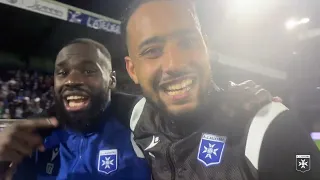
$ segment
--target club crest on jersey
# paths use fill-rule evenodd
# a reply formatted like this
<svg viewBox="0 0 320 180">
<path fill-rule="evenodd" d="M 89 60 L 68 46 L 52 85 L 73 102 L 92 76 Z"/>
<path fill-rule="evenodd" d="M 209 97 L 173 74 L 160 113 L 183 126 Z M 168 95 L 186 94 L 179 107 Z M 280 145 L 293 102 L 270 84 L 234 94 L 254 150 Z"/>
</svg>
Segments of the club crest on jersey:
<svg viewBox="0 0 320 180">
<path fill-rule="evenodd" d="M 212 165 L 216 165 L 220 164 L 222 157 L 225 144 L 227 138 L 224 136 L 220 136 L 209 134 L 204 133 L 202 136 L 199 146 L 198 152 L 197 159 L 207 167 Z"/>
<path fill-rule="evenodd" d="M 98 171 L 107 174 L 109 174 L 117 170 L 118 160 L 118 154 L 117 149 L 112 149 L 110 150 L 101 150 L 99 151 L 98 166 Z"/>
</svg>

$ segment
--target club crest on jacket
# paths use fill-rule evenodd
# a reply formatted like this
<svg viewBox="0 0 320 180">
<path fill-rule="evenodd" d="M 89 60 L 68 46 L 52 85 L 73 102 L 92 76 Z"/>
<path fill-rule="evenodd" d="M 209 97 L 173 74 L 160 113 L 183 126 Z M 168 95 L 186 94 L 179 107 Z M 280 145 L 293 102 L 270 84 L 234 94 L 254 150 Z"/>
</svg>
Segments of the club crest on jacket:
<svg viewBox="0 0 320 180">
<path fill-rule="evenodd" d="M 202 137 L 199 146 L 198 152 L 197 159 L 207 167 L 213 165 L 217 165 L 221 163 L 224 148 L 225 144 L 227 138 L 224 136 L 220 136 L 204 133 L 203 132 Z"/>
<path fill-rule="evenodd" d="M 117 164 L 118 154 L 117 149 L 112 149 L 110 150 L 100 150 L 99 153 L 98 167 L 98 171 L 107 174 L 109 174 L 117 170 Z"/>
</svg>

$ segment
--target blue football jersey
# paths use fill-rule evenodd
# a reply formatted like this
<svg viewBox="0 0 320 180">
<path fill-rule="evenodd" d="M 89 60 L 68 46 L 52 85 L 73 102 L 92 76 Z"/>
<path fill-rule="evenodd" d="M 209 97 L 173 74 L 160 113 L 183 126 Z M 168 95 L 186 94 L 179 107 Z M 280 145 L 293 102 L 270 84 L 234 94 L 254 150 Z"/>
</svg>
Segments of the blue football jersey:
<svg viewBox="0 0 320 180">
<path fill-rule="evenodd" d="M 65 130 L 57 130 L 45 139 L 46 152 L 35 152 L 32 157 L 25 160 L 18 168 L 13 179 L 26 179 L 49 180 L 54 179 L 63 180 L 67 179 L 84 180 L 91 179 L 97 180 L 101 179 L 106 180 L 111 179 L 146 180 L 151 178 L 151 172 L 139 148 L 135 145 L 131 131 L 121 123 L 114 116 L 106 115 L 106 123 L 102 126 L 98 132 L 86 134 L 82 134 Z"/>
</svg>

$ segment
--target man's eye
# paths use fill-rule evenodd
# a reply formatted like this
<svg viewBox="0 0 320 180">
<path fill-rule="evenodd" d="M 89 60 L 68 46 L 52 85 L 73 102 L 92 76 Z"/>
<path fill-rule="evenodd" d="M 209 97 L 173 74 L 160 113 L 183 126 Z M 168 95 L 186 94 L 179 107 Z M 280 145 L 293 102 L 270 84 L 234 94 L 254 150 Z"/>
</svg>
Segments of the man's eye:
<svg viewBox="0 0 320 180">
<path fill-rule="evenodd" d="M 57 75 L 62 76 L 64 76 L 68 73 L 65 71 L 61 70 L 57 72 Z"/>
<path fill-rule="evenodd" d="M 146 50 L 141 53 L 142 56 L 146 56 L 147 58 L 154 59 L 160 57 L 163 53 L 163 48 L 150 48 Z"/>
<path fill-rule="evenodd" d="M 90 75 L 96 73 L 96 70 L 85 70 L 84 73 L 88 75 Z"/>
</svg>

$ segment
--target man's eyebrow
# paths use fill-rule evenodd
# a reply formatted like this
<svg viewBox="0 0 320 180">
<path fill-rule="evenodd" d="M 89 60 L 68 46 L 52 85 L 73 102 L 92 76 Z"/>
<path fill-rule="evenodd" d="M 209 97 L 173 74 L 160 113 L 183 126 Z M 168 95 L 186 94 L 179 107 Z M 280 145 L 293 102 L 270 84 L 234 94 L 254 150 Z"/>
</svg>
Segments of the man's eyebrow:
<svg viewBox="0 0 320 180">
<path fill-rule="evenodd" d="M 96 65 L 96 61 L 95 61 L 88 59 L 84 59 L 82 60 L 78 63 L 77 64 L 92 65 Z M 57 67 L 61 67 L 65 66 L 69 64 L 68 59 L 64 59 L 66 60 L 63 60 L 56 64 Z M 97 62 L 99 62 L 98 60 Z"/>
<path fill-rule="evenodd" d="M 139 46 L 139 50 L 143 48 L 143 47 L 148 45 L 157 43 L 161 43 L 165 42 L 166 38 L 169 37 L 179 37 L 183 36 L 190 35 L 198 33 L 197 30 L 193 29 L 186 29 L 182 30 L 176 31 L 166 36 L 155 36 L 147 39 L 142 42 Z"/>
<path fill-rule="evenodd" d="M 82 62 L 78 64 L 82 64 L 93 65 L 96 65 L 96 61 L 97 62 L 101 61 L 99 59 L 95 61 L 89 59 L 85 59 L 81 61 Z"/>
<path fill-rule="evenodd" d="M 158 36 L 154 36 L 154 37 L 149 38 L 143 41 L 139 46 L 139 50 L 143 48 L 145 46 L 152 44 L 159 43 L 163 43 L 165 41 L 165 37 Z"/>
<path fill-rule="evenodd" d="M 174 32 L 171 34 L 169 35 L 172 37 L 179 37 L 189 35 L 197 34 L 198 32 L 197 30 L 193 29 L 185 29 L 181 30 Z"/>
<path fill-rule="evenodd" d="M 63 60 L 56 64 L 57 67 L 62 67 L 66 65 L 67 64 L 67 60 Z"/>
</svg>

